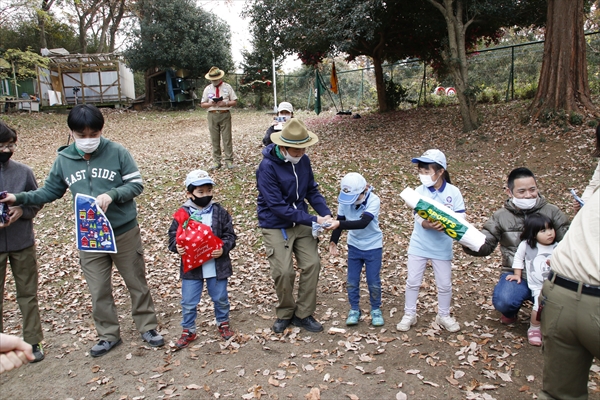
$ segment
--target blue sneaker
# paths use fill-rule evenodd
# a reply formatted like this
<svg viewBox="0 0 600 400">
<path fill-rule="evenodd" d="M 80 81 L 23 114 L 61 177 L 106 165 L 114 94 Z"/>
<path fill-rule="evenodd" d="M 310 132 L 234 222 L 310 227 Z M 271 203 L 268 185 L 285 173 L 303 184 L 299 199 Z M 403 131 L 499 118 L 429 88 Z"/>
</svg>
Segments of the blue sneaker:
<svg viewBox="0 0 600 400">
<path fill-rule="evenodd" d="M 375 326 L 382 326 L 384 325 L 384 321 L 381 310 L 379 309 L 374 309 L 371 311 L 372 325 Z"/>
<path fill-rule="evenodd" d="M 346 321 L 346 325 L 349 326 L 357 325 L 359 321 L 361 314 L 359 310 L 353 310 L 353 309 L 349 311 L 348 316 Z"/>
</svg>

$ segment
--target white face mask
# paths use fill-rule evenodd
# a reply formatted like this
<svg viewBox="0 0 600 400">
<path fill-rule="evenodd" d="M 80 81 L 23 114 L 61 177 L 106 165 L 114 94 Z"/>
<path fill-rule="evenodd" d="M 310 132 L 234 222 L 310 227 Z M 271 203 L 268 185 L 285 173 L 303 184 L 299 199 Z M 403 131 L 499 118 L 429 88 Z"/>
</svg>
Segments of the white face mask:
<svg viewBox="0 0 600 400">
<path fill-rule="evenodd" d="M 293 164 L 297 164 L 300 160 L 302 157 L 303 156 L 295 157 L 292 156 L 288 153 L 287 152 L 284 156 L 285 160 L 292 163 Z"/>
<path fill-rule="evenodd" d="M 419 178 L 422 184 L 427 187 L 431 187 L 434 186 L 439 178 L 434 181 L 433 182 L 432 175 L 429 175 L 419 174 Z"/>
<path fill-rule="evenodd" d="M 537 197 L 535 198 L 527 199 L 525 198 L 521 199 L 514 197 L 512 199 L 513 204 L 518 208 L 522 210 L 527 210 L 531 209 L 535 206 L 537 201 Z"/>
<path fill-rule="evenodd" d="M 93 153 L 98 147 L 100 143 L 100 137 L 96 138 L 75 139 L 76 147 L 80 150 L 87 154 Z"/>
</svg>

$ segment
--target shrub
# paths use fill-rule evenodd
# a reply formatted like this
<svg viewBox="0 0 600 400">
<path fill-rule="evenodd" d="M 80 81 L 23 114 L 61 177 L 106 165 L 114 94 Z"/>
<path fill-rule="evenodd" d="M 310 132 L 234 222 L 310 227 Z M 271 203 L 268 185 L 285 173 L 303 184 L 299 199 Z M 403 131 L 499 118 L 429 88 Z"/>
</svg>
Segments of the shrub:
<svg viewBox="0 0 600 400">
<path fill-rule="evenodd" d="M 569 116 L 569 120 L 572 125 L 582 125 L 583 123 L 583 119 L 584 119 L 583 115 L 579 114 L 575 112 L 571 112 Z"/>
<path fill-rule="evenodd" d="M 408 90 L 406 89 L 399 83 L 394 82 L 392 78 L 388 79 L 385 76 L 385 91 L 386 101 L 388 106 L 390 110 L 396 110 L 402 102 L 406 101 L 408 94 Z"/>
<path fill-rule="evenodd" d="M 501 97 L 501 93 L 496 89 L 492 87 L 487 87 L 483 89 L 482 89 L 478 96 L 478 97 L 477 101 L 481 103 L 491 103 L 495 104 L 500 102 Z"/>
<path fill-rule="evenodd" d="M 537 83 L 527 83 L 523 84 L 519 84 L 515 86 L 515 97 L 522 100 L 529 99 L 533 99 L 535 96 L 537 89 Z"/>
</svg>

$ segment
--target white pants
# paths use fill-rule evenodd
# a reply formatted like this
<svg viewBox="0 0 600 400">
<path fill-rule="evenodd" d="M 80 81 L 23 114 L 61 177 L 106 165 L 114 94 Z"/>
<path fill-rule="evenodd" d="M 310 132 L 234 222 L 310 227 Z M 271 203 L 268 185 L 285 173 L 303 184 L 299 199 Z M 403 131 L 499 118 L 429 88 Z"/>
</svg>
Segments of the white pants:
<svg viewBox="0 0 600 400">
<path fill-rule="evenodd" d="M 416 308 L 419 291 L 425 270 L 428 258 L 421 257 L 413 255 L 408 255 L 408 260 L 407 265 L 408 273 L 405 291 L 405 314 L 416 315 Z M 452 293 L 451 270 L 451 260 L 442 260 L 430 259 L 433 267 L 438 294 L 438 315 L 443 316 L 449 316 Z"/>
</svg>

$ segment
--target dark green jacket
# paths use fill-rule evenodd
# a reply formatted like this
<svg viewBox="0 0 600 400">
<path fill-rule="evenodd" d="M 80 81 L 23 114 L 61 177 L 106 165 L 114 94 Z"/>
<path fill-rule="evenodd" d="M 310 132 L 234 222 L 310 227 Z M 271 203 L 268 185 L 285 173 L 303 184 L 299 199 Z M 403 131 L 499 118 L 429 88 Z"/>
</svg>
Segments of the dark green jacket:
<svg viewBox="0 0 600 400">
<path fill-rule="evenodd" d="M 137 212 L 134 198 L 143 192 L 143 184 L 142 177 L 132 156 L 123 146 L 102 137 L 98 148 L 87 161 L 81 156 L 73 144 L 59 148 L 57 157 L 45 181 L 44 186 L 34 191 L 20 193 L 16 195 L 16 204 L 45 204 L 61 198 L 69 188 L 73 196 L 79 193 L 95 197 L 105 193 L 111 197 L 112 201 L 107 210 L 106 215 L 110 222 L 116 235 L 122 234 L 137 226 Z"/>
</svg>

